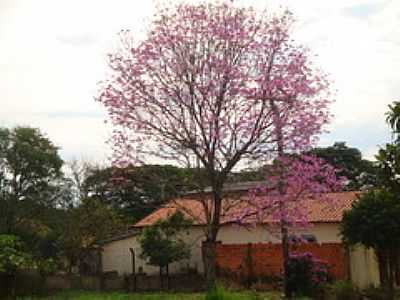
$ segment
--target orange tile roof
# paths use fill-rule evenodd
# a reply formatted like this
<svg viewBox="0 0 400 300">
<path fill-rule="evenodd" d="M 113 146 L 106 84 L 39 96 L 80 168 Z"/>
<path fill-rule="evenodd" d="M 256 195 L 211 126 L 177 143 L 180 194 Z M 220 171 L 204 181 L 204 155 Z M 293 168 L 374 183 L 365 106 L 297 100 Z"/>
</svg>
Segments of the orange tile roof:
<svg viewBox="0 0 400 300">
<path fill-rule="evenodd" d="M 322 223 L 326 222 L 330 223 L 341 222 L 342 218 L 343 212 L 351 208 L 352 203 L 357 199 L 358 192 L 340 192 L 327 194 L 333 201 L 334 205 L 330 205 L 325 201 L 307 201 L 304 207 L 309 212 L 308 219 L 310 223 Z M 202 204 L 198 197 L 189 195 L 181 198 L 175 199 L 158 209 L 137 223 L 132 227 L 140 227 L 149 226 L 160 220 L 167 218 L 179 210 L 188 218 L 193 220 L 193 225 L 202 225 L 206 224 L 206 218 Z M 236 222 L 238 213 L 243 209 L 248 209 L 248 202 L 239 201 L 247 197 L 247 193 L 241 193 L 238 197 L 232 196 L 223 199 L 223 212 L 221 218 L 221 224 Z M 253 216 L 253 220 L 248 217 L 247 222 L 255 221 Z M 210 193 L 205 196 L 210 201 Z M 272 221 L 267 218 L 262 221 L 264 222 Z"/>
</svg>

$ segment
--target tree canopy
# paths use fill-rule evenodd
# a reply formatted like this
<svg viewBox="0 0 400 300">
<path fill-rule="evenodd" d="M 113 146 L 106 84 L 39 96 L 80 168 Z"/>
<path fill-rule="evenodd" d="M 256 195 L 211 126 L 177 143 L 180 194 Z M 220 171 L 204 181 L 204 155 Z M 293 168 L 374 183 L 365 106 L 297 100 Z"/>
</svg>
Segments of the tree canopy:
<svg viewBox="0 0 400 300">
<path fill-rule="evenodd" d="M 170 199 L 175 198 L 190 190 L 198 189 L 201 178 L 204 171 L 179 167 L 168 165 L 144 165 L 142 166 L 130 166 L 123 168 L 111 167 L 90 169 L 86 178 L 83 183 L 84 188 L 87 192 L 89 197 L 96 198 L 118 210 L 126 217 L 129 222 L 134 222 L 139 220 L 153 211 Z"/>
</svg>

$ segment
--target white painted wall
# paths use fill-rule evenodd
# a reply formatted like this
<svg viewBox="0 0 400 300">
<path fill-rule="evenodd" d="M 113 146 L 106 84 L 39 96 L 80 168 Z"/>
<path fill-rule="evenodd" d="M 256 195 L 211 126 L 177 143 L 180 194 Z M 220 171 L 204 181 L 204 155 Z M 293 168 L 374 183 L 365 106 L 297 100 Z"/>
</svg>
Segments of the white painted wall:
<svg viewBox="0 0 400 300">
<path fill-rule="evenodd" d="M 103 246 L 102 261 L 104 272 L 111 271 L 117 271 L 120 275 L 132 273 L 131 254 L 128 248 L 132 248 L 135 252 L 136 268 L 136 272 L 141 267 L 146 274 L 158 274 L 159 270 L 158 267 L 148 266 L 140 257 L 141 250 L 136 237 L 130 237 L 120 240 L 111 242 Z M 221 228 L 218 236 L 218 240 L 225 244 L 265 243 L 270 242 L 276 243 L 280 241 L 270 233 L 265 227 L 259 226 L 251 228 L 246 228 L 233 225 L 228 225 Z M 188 268 L 194 268 L 201 272 L 203 271 L 203 267 L 201 251 L 201 244 L 204 239 L 204 234 L 201 227 L 194 226 L 189 231 L 189 233 L 184 235 L 184 240 L 191 245 L 191 259 L 185 260 L 175 263 L 170 266 L 170 273 L 178 273 Z M 314 234 L 320 243 L 329 242 L 340 242 L 339 229 L 337 224 L 322 223 L 316 224 L 303 233 L 307 233 Z"/>
<path fill-rule="evenodd" d="M 372 285 L 377 287 L 380 283 L 379 272 L 379 267 L 374 251 L 361 246 L 357 246 L 352 248 L 350 252 L 350 261 L 351 279 L 353 283 L 357 286 L 361 288 L 366 288 Z"/>
</svg>

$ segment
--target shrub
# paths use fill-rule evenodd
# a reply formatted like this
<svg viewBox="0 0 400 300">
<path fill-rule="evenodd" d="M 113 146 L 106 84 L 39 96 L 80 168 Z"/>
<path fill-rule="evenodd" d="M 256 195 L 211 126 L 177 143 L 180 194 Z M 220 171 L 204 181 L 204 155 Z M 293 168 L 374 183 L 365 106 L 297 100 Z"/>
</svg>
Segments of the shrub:
<svg viewBox="0 0 400 300">
<path fill-rule="evenodd" d="M 325 293 L 327 297 L 327 299 L 332 300 L 356 300 L 360 299 L 360 295 L 358 289 L 353 286 L 351 282 L 342 280 L 340 280 L 326 286 Z"/>
<path fill-rule="evenodd" d="M 327 263 L 316 258 L 310 253 L 303 253 L 301 254 L 292 254 L 289 259 L 288 264 L 288 285 L 289 295 L 294 296 L 311 296 L 317 292 L 320 287 L 328 281 L 328 265 Z"/>
</svg>

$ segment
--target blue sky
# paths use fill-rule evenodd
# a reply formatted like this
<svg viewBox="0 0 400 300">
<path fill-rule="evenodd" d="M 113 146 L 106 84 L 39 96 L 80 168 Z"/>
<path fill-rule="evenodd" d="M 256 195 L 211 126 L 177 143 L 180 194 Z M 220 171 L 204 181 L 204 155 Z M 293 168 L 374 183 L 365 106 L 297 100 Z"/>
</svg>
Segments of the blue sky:
<svg viewBox="0 0 400 300">
<path fill-rule="evenodd" d="M 81 1 L 77 0 L 59 1 L 0 0 L 0 126 L 29 125 L 38 127 L 50 137 L 60 148 L 63 159 L 81 158 L 104 162 L 110 153 L 106 142 L 111 129 L 103 122 L 106 117 L 104 109 L 92 99 L 96 91 L 96 83 L 103 78 L 106 71 L 106 54 L 114 45 L 118 30 L 129 28 L 139 35 L 154 7 L 154 1 L 109 0 L 97 1 L 91 0 Z M 331 133 L 321 136 L 321 145 L 328 145 L 336 141 L 343 141 L 362 150 L 366 157 L 372 158 L 378 147 L 390 139 L 389 131 L 384 122 L 384 114 L 389 103 L 400 98 L 400 1 L 368 0 L 307 1 L 289 0 L 274 1 L 246 0 L 236 0 L 239 4 L 251 5 L 276 11 L 288 8 L 293 12 L 298 21 L 294 30 L 294 38 L 309 47 L 317 56 L 316 63 L 329 73 L 336 91 L 336 101 L 332 108 L 335 118 L 329 128 Z"/>
</svg>

